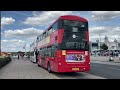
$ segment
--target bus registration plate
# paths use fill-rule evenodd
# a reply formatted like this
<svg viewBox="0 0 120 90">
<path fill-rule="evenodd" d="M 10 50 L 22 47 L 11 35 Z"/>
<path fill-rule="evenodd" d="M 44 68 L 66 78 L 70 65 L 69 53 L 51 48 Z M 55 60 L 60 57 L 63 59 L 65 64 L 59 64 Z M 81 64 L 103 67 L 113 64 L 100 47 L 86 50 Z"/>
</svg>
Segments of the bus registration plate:
<svg viewBox="0 0 120 90">
<path fill-rule="evenodd" d="M 79 68 L 72 68 L 72 70 L 79 70 Z"/>
</svg>

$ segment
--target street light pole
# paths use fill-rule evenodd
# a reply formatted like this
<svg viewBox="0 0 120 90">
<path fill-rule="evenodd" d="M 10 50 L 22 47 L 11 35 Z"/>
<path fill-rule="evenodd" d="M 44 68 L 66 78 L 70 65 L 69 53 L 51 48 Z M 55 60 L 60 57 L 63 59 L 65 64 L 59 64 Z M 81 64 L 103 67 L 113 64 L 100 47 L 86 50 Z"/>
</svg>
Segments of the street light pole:
<svg viewBox="0 0 120 90">
<path fill-rule="evenodd" d="M 100 40 L 100 51 L 101 49 L 101 34 L 99 34 Z"/>
<path fill-rule="evenodd" d="M 98 45 L 97 47 L 97 51 L 99 48 L 99 41 L 98 37 L 96 41 Z"/>
<path fill-rule="evenodd" d="M 116 51 L 117 49 L 117 40 L 115 38 L 116 47 Z"/>
<path fill-rule="evenodd" d="M 99 34 L 100 39 L 99 44 L 100 42 L 100 56 L 101 54 L 101 34 Z"/>
<path fill-rule="evenodd" d="M 109 52 L 109 61 L 111 61 L 110 50 L 110 42 L 109 44 L 109 48 L 108 46 Z"/>
</svg>

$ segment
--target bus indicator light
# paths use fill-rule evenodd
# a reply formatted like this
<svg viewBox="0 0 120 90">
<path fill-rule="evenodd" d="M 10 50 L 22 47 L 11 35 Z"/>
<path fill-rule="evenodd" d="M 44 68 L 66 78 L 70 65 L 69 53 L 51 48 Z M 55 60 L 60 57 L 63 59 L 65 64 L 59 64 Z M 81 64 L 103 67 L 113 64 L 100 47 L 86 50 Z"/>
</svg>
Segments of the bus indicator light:
<svg viewBox="0 0 120 90">
<path fill-rule="evenodd" d="M 62 55 L 66 55 L 66 50 L 62 50 Z"/>
</svg>

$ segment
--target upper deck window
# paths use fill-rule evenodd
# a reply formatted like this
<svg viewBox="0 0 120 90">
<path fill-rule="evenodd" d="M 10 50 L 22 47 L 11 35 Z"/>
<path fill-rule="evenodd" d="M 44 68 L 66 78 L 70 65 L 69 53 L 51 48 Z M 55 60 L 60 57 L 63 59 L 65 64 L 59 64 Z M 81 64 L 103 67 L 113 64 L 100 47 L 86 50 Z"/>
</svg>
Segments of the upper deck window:
<svg viewBox="0 0 120 90">
<path fill-rule="evenodd" d="M 52 32 L 52 26 L 48 31 L 48 34 L 49 36 Z"/>
<path fill-rule="evenodd" d="M 52 26 L 53 32 L 57 30 L 58 30 L 58 22 L 57 22 Z"/>
<path fill-rule="evenodd" d="M 79 32 L 83 30 L 88 30 L 88 22 L 84 22 L 71 20 L 61 20 L 60 23 L 60 27 L 64 29 L 65 31 L 70 32 Z"/>
</svg>

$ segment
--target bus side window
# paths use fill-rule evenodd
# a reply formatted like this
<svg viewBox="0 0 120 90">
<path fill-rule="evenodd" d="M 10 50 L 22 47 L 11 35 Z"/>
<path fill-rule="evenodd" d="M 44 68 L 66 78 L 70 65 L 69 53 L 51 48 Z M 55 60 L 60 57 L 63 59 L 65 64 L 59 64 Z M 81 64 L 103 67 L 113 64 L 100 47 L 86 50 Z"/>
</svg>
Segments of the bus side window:
<svg viewBox="0 0 120 90">
<path fill-rule="evenodd" d="M 38 43 L 40 40 L 40 35 L 38 38 Z"/>
<path fill-rule="evenodd" d="M 45 48 L 43 48 L 43 57 L 45 57 Z"/>
<path fill-rule="evenodd" d="M 46 51 L 45 55 L 48 56 L 48 48 L 46 48 L 46 50 L 45 53 Z"/>
<path fill-rule="evenodd" d="M 55 49 L 53 45 L 51 49 L 52 55 L 50 56 L 54 57 L 55 51 Z"/>
<path fill-rule="evenodd" d="M 55 47 L 54 46 L 55 49 L 55 53 L 57 51 L 58 47 L 56 44 Z"/>
<path fill-rule="evenodd" d="M 48 56 L 47 52 L 48 54 L 47 49 L 48 48 L 45 48 L 45 56 Z"/>
<path fill-rule="evenodd" d="M 52 46 L 48 47 L 48 56 L 51 57 L 51 47 Z"/>
<path fill-rule="evenodd" d="M 38 36 L 36 42 L 40 41 L 39 40 L 39 37 Z"/>
<path fill-rule="evenodd" d="M 41 41 L 43 38 L 43 33 L 41 36 Z"/>
<path fill-rule="evenodd" d="M 41 51 L 41 56 L 43 56 L 43 48 Z"/>
<path fill-rule="evenodd" d="M 43 54 L 42 53 L 42 49 L 41 49 L 38 51 L 39 55 Z"/>
<path fill-rule="evenodd" d="M 52 26 L 48 31 L 48 34 L 49 36 L 52 32 Z"/>
<path fill-rule="evenodd" d="M 48 35 L 48 29 L 46 32 L 46 38 Z"/>
<path fill-rule="evenodd" d="M 45 38 L 45 34 L 47 33 L 43 33 L 43 40 Z"/>
<path fill-rule="evenodd" d="M 41 34 L 39 37 L 39 41 L 41 41 Z"/>
<path fill-rule="evenodd" d="M 54 47 L 54 55 L 57 56 L 57 50 L 58 48 L 56 44 Z"/>
</svg>

